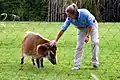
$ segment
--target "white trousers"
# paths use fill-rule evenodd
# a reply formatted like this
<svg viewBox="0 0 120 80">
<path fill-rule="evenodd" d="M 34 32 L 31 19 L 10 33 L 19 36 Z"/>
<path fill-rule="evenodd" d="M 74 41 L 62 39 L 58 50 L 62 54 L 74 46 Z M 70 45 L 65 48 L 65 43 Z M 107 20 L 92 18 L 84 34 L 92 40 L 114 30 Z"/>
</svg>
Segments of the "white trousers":
<svg viewBox="0 0 120 80">
<path fill-rule="evenodd" d="M 84 29 L 80 29 L 78 30 L 77 39 L 77 44 L 75 52 L 74 61 L 74 66 L 80 66 L 82 62 L 82 58 L 84 45 L 85 44 L 84 40 L 86 36 L 86 32 L 88 31 L 87 28 L 82 28 Z M 90 35 L 91 36 L 92 46 L 92 64 L 94 65 L 98 65 L 99 63 L 98 59 L 99 45 L 99 33 L 98 28 L 98 24 L 96 21 L 95 26 L 92 27 L 94 27 L 93 30 Z"/>
</svg>

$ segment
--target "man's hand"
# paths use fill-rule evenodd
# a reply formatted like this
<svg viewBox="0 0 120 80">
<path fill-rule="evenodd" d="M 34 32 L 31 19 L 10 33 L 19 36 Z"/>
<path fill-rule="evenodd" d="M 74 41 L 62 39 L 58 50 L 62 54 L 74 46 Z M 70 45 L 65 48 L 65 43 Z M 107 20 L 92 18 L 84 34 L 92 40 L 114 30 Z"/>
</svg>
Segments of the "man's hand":
<svg viewBox="0 0 120 80">
<path fill-rule="evenodd" d="M 85 43 L 86 41 L 86 44 L 89 40 L 89 36 L 86 36 L 84 40 Z"/>
<path fill-rule="evenodd" d="M 52 40 L 50 43 L 50 46 L 56 46 L 57 43 L 56 40 Z"/>
</svg>

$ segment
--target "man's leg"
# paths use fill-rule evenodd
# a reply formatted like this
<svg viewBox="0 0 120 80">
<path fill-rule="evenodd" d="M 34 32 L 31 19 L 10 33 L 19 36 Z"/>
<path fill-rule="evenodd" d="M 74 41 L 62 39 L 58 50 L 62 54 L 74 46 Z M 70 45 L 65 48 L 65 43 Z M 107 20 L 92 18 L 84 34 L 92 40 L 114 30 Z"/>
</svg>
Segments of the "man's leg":
<svg viewBox="0 0 120 80">
<path fill-rule="evenodd" d="M 83 32 L 79 30 L 77 37 L 77 44 L 75 52 L 74 61 L 74 67 L 71 69 L 76 70 L 80 68 L 80 65 L 82 62 L 83 49 L 84 45 L 84 39 L 86 35 L 86 32 Z"/>
<path fill-rule="evenodd" d="M 99 47 L 99 34 L 98 27 L 98 23 L 96 23 L 96 25 L 93 30 L 91 34 L 92 46 L 92 61 L 93 67 L 98 67 L 99 63 L 98 59 Z"/>
</svg>

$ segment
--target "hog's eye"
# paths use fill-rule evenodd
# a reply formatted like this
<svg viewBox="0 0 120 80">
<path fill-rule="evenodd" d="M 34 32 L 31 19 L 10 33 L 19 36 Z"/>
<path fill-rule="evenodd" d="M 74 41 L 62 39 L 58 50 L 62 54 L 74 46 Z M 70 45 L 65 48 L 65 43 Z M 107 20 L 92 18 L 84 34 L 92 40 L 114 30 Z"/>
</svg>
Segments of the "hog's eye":
<svg viewBox="0 0 120 80">
<path fill-rule="evenodd" d="M 51 51 L 50 52 L 50 56 L 52 59 L 55 58 L 55 54 Z"/>
</svg>

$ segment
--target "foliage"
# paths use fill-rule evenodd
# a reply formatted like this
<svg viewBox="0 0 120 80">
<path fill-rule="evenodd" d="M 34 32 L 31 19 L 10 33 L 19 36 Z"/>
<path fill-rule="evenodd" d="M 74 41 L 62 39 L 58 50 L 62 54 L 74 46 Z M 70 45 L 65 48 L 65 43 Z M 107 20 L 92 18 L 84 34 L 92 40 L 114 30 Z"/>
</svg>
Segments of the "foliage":
<svg viewBox="0 0 120 80">
<path fill-rule="evenodd" d="M 100 13 L 103 21 L 112 22 L 119 22 L 120 20 L 120 16 L 119 18 L 120 14 L 120 0 L 100 0 L 102 4 L 101 6 Z"/>
<path fill-rule="evenodd" d="M 29 21 L 64 21 L 66 17 L 65 12 L 64 12 L 66 7 L 70 4 L 74 2 L 75 3 L 76 3 L 79 8 L 86 8 L 95 16 L 98 21 L 106 21 L 111 22 L 109 21 L 115 22 L 115 21 L 119 22 L 120 20 L 120 0 L 0 0 L 0 14 L 4 13 L 8 14 L 6 21 L 7 20 L 12 21 L 14 17 L 11 15 L 15 15 L 19 17 L 21 19 L 16 19 L 14 20 Z M 4 20 L 2 19 L 6 16 L 1 15 L 3 16 L 0 15 L 0 20 Z"/>
<path fill-rule="evenodd" d="M 0 2 L 1 9 L 0 13 L 3 14 L 1 13 L 5 13 L 9 14 L 8 18 L 6 19 L 11 20 L 13 20 L 13 18 L 9 18 L 12 16 L 10 14 L 14 14 L 19 16 L 20 17 L 22 21 L 35 21 L 42 20 L 40 21 L 44 20 L 44 22 L 47 18 L 47 9 L 48 5 L 47 7 L 48 2 L 45 0 L 19 0 L 15 1 L 17 0 L 11 0 L 13 1 L 9 0 L 8 0 L 6 1 L 0 1 L 1 3 Z"/>
</svg>

